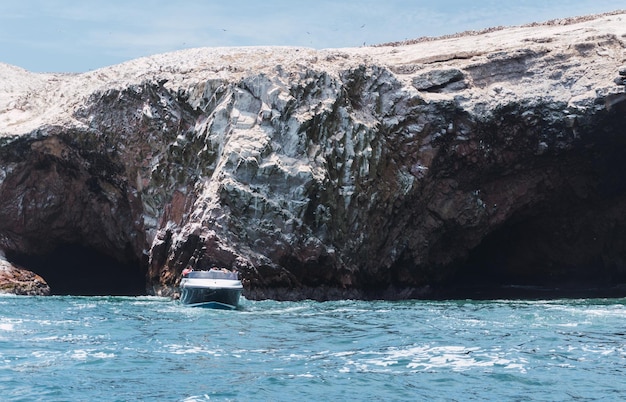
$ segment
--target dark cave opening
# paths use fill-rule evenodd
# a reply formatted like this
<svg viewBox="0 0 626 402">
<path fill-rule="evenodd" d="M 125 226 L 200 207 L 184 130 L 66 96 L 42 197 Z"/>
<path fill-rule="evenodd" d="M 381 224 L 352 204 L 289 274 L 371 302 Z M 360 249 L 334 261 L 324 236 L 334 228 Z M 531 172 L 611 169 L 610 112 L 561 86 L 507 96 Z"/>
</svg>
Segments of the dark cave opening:
<svg viewBox="0 0 626 402">
<path fill-rule="evenodd" d="M 614 245 L 615 240 L 580 221 L 575 224 L 565 224 L 571 218 L 539 216 L 528 220 L 506 225 L 485 237 L 481 243 L 469 253 L 468 257 L 455 268 L 456 275 L 447 281 L 444 297 L 451 295 L 455 297 L 484 299 L 505 298 L 534 299 L 538 298 L 617 297 L 626 297 L 626 262 L 621 254 L 608 252 Z M 587 231 L 580 231 L 578 225 L 585 227 Z"/>
<path fill-rule="evenodd" d="M 537 201 L 518 209 L 470 250 L 466 257 L 448 267 L 452 273 L 441 285 L 445 296 L 480 298 L 626 297 L 626 195 L 626 141 L 623 134 L 624 120 L 623 114 L 606 117 L 602 122 L 588 122 L 589 131 L 582 135 L 581 146 L 561 156 L 558 166 L 538 164 L 538 171 L 531 172 L 533 177 L 544 177 L 542 186 L 536 187 L 534 196 Z"/>
<path fill-rule="evenodd" d="M 146 284 L 145 273 L 139 262 L 121 262 L 110 256 L 86 246 L 74 244 L 66 244 L 57 247 L 51 252 L 41 255 L 24 254 L 12 252 L 7 252 L 7 259 L 12 263 L 34 272 L 46 280 L 53 295 L 102 296 L 134 296 L 146 294 Z"/>
</svg>

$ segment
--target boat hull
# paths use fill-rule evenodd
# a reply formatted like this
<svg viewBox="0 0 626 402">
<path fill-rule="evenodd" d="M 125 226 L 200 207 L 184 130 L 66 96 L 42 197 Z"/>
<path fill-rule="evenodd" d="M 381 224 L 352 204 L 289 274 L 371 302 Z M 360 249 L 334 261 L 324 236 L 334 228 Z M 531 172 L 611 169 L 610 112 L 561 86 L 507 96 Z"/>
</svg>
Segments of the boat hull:
<svg viewBox="0 0 626 402">
<path fill-rule="evenodd" d="M 239 304 L 240 298 L 242 291 L 235 289 L 227 289 L 197 288 L 183 287 L 181 290 L 181 295 L 180 297 L 181 303 L 195 307 L 199 307 L 223 309 L 235 309 Z"/>
</svg>

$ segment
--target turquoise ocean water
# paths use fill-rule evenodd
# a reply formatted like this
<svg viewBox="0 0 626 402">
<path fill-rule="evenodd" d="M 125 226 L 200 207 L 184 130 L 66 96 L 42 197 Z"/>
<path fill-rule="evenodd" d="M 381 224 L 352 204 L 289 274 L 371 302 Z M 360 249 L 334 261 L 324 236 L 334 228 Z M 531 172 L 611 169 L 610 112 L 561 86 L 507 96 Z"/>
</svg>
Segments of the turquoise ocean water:
<svg viewBox="0 0 626 402">
<path fill-rule="evenodd" d="M 169 299 L 146 297 L 28 297 L 0 296 L 0 400 L 7 401 L 224 401 L 368 401 L 373 400 L 396 401 L 544 400 L 617 401 L 626 399 L 626 299 L 531 301 L 507 301 L 303 302 L 245 301 L 241 311 L 222 311 L 189 308 Z"/>
</svg>

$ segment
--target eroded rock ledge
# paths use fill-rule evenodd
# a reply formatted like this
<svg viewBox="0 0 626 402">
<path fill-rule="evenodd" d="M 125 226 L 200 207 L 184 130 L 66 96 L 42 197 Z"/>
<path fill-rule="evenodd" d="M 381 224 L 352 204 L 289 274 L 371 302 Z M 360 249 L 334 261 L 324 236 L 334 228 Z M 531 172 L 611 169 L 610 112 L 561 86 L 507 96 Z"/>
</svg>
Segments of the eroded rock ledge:
<svg viewBox="0 0 626 402">
<path fill-rule="evenodd" d="M 91 252 L 93 261 L 109 258 L 116 267 L 80 262 L 85 279 L 105 270 L 119 283 L 141 277 L 146 293 L 175 296 L 182 269 L 189 264 L 200 268 L 219 265 L 240 271 L 248 298 L 298 299 L 455 297 L 471 289 L 517 289 L 528 287 L 608 290 L 612 295 L 622 292 L 626 277 L 626 100 L 624 85 L 626 58 L 626 14 L 616 13 L 571 23 L 503 29 L 482 34 L 383 47 L 317 51 L 298 48 L 197 49 L 145 58 L 79 75 L 35 74 L 0 64 L 0 246 L 10 262 L 41 260 L 69 247 Z M 58 259 L 46 271 L 58 281 L 79 275 Z M 128 293 L 132 286 L 109 293 Z"/>
<path fill-rule="evenodd" d="M 31 295 L 46 296 L 50 294 L 50 288 L 43 278 L 31 271 L 17 267 L 0 257 L 0 293 L 6 293 L 20 295 Z"/>
</svg>

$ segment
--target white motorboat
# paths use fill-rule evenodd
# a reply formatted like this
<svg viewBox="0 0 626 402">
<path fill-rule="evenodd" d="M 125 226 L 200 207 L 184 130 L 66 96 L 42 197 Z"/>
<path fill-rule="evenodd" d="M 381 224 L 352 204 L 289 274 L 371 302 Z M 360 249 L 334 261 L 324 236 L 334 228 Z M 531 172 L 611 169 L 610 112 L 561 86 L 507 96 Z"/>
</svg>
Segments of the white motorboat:
<svg viewBox="0 0 626 402">
<path fill-rule="evenodd" d="M 238 277 L 237 273 L 229 270 L 213 268 L 207 271 L 205 270 L 191 270 L 184 272 L 180 284 L 180 299 L 181 303 L 191 306 L 224 309 L 234 309 L 238 307 L 243 288 L 242 284 Z"/>
</svg>

